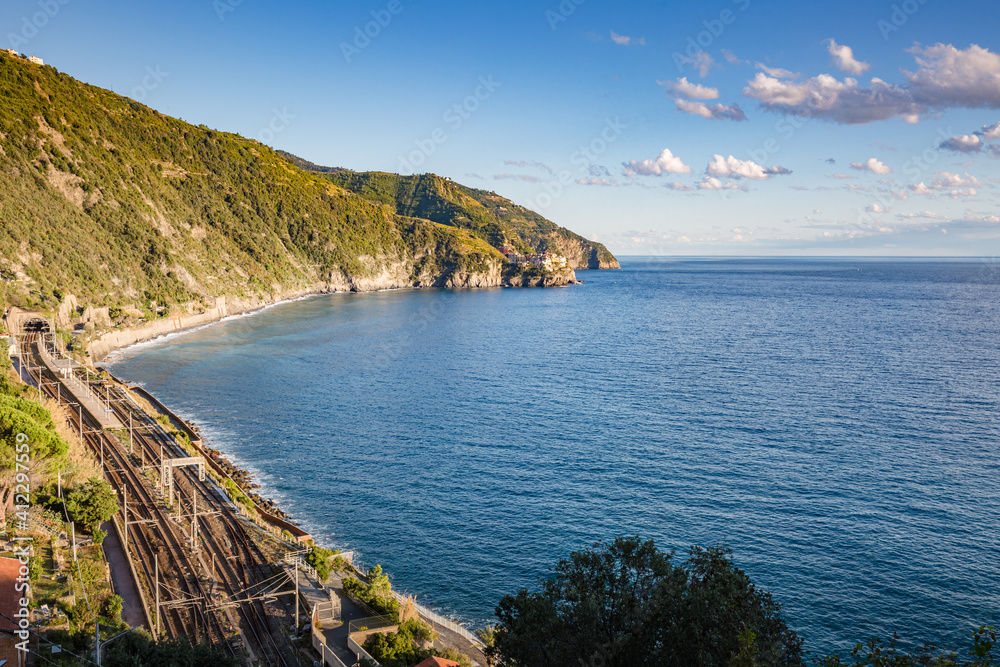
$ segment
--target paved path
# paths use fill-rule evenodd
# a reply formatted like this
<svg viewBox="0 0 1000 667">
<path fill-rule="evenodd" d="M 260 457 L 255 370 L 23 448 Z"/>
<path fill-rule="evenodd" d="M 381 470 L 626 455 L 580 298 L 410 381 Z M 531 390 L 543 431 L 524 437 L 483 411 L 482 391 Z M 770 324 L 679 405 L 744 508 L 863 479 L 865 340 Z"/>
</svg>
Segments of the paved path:
<svg viewBox="0 0 1000 667">
<path fill-rule="evenodd" d="M 352 621 L 370 617 L 371 613 L 361 609 L 347 596 L 342 591 L 342 577 L 334 572 L 324 586 L 300 572 L 299 586 L 301 595 L 310 610 L 315 603 L 329 601 L 331 592 L 340 599 L 342 624 L 336 627 L 321 629 L 326 643 L 346 665 L 354 664 L 356 658 L 352 652 L 346 648 L 348 636 L 348 624 Z M 474 667 L 486 667 L 487 663 L 482 651 L 461 635 L 435 623 L 431 619 L 423 618 L 441 637 L 433 644 L 437 649 L 454 648 L 469 656 Z"/>
<path fill-rule="evenodd" d="M 328 647 L 347 665 L 354 665 L 357 657 L 347 648 L 348 624 L 352 621 L 370 616 L 356 606 L 353 601 L 342 593 L 342 580 L 337 574 L 331 575 L 326 585 L 322 585 L 315 579 L 306 576 L 304 572 L 299 571 L 299 588 L 303 603 L 310 610 L 305 612 L 305 620 L 308 624 L 313 605 L 319 602 L 329 602 L 332 594 L 340 599 L 342 624 L 336 627 L 324 627 L 321 631 Z"/>
<path fill-rule="evenodd" d="M 128 564 L 126 555 L 114 525 L 109 521 L 104 524 L 102 528 L 108 533 L 102 545 L 105 556 L 110 568 L 114 590 L 123 600 L 122 618 L 131 627 L 144 626 L 146 622 L 140 595 Z"/>
</svg>

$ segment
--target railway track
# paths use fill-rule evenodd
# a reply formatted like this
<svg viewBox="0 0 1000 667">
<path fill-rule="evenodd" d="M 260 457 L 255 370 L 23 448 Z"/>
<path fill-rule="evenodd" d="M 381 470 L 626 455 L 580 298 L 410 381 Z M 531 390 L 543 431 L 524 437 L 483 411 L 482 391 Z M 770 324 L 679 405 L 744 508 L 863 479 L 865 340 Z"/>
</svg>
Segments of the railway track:
<svg viewBox="0 0 1000 667">
<path fill-rule="evenodd" d="M 201 481 L 191 468 L 181 468 L 174 471 L 174 482 L 179 504 L 194 514 L 195 502 L 200 509 L 212 508 L 214 515 L 198 515 L 199 535 L 205 550 L 201 552 L 202 567 L 214 577 L 221 571 L 221 582 L 228 600 L 247 600 L 235 607 L 242 621 L 240 625 L 256 646 L 255 654 L 271 665 L 288 666 L 280 645 L 284 639 L 264 601 L 260 597 L 275 581 L 275 576 L 264 551 L 250 538 L 246 523 L 229 502 L 228 497 L 210 480 Z M 141 459 L 159 460 L 159 456 L 185 456 L 189 455 L 128 397 L 123 389 L 116 387 L 111 390 L 113 396 L 111 404 L 121 422 L 135 424 L 137 420 L 146 427 L 139 431 L 133 430 L 133 444 L 139 446 Z M 213 567 L 207 567 L 206 558 L 212 558 Z M 218 535 L 225 535 L 225 540 L 218 540 Z"/>
<path fill-rule="evenodd" d="M 160 621 L 165 635 L 172 638 L 186 636 L 197 642 L 202 640 L 225 645 L 230 654 L 238 657 L 241 638 L 252 662 L 275 667 L 287 667 L 298 664 L 288 637 L 281 632 L 281 618 L 291 616 L 286 609 L 274 603 L 276 590 L 288 580 L 280 570 L 276 573 L 263 549 L 252 539 L 250 526 L 231 505 L 226 494 L 208 478 L 202 482 L 190 468 L 174 469 L 174 485 L 178 515 L 189 514 L 188 536 L 184 534 L 183 516 L 171 516 L 143 470 L 158 469 L 160 459 L 189 455 L 119 387 L 106 386 L 108 401 L 123 425 L 131 423 L 130 438 L 126 443 L 104 432 L 99 424 L 89 413 L 73 414 L 74 427 L 83 432 L 86 445 L 104 461 L 106 477 L 118 491 L 125 490 L 129 502 L 128 541 L 147 591 L 155 598 L 155 562 L 159 562 Z M 24 341 L 36 367 L 28 370 L 54 399 L 57 395 L 50 389 L 58 379 L 40 363 L 37 345 L 44 344 L 39 334 L 28 335 Z M 190 538 L 196 524 L 200 538 L 197 551 L 191 549 Z M 199 513 L 192 511 L 196 503 Z"/>
</svg>

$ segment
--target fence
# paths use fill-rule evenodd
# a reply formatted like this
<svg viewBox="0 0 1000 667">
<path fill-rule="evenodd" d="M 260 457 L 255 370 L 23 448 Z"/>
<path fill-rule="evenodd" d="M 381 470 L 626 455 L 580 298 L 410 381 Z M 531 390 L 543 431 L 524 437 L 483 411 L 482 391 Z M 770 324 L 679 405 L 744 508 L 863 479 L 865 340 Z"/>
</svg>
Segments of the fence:
<svg viewBox="0 0 1000 667">
<path fill-rule="evenodd" d="M 342 612 L 339 597 L 334 597 L 334 599 L 324 602 L 316 602 L 313 608 L 313 626 L 318 629 L 322 629 L 324 623 L 328 623 L 331 625 L 339 624 Z"/>
<path fill-rule="evenodd" d="M 301 553 L 290 553 L 285 555 L 285 563 L 293 567 L 298 566 L 300 571 L 321 581 L 315 569 L 307 563 Z"/>
<path fill-rule="evenodd" d="M 348 634 L 351 635 L 363 632 L 373 633 L 376 631 L 396 626 L 399 622 L 394 615 L 382 615 L 354 620 L 349 622 L 348 629 Z"/>
<path fill-rule="evenodd" d="M 435 624 L 439 625 L 452 631 L 468 640 L 472 645 L 480 648 L 484 648 L 483 642 L 465 627 L 438 614 L 415 602 L 413 603 L 419 615 Z M 393 595 L 402 605 L 407 599 L 393 590 Z"/>
<path fill-rule="evenodd" d="M 233 500 L 233 504 L 237 509 L 242 517 L 252 522 L 259 528 L 263 530 L 286 545 L 293 548 L 297 548 L 301 545 L 286 539 L 280 529 L 260 519 L 256 512 L 252 512 L 248 510 L 240 503 Z M 229 491 L 223 488 L 228 497 Z"/>
</svg>

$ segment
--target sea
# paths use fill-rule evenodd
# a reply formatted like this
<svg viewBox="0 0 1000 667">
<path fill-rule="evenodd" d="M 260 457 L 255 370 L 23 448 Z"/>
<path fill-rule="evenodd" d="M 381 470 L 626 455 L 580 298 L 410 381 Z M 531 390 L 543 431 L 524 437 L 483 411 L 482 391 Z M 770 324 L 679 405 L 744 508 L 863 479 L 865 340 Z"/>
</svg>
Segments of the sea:
<svg viewBox="0 0 1000 667">
<path fill-rule="evenodd" d="M 277 502 L 321 544 L 355 552 L 362 565 L 382 564 L 397 589 L 472 627 L 489 623 L 502 596 L 537 587 L 559 560 L 601 541 L 638 534 L 683 560 L 691 545 L 725 545 L 755 584 L 772 594 L 811 655 L 847 652 L 856 643 L 899 633 L 904 643 L 968 649 L 973 628 L 1000 621 L 1000 266 L 995 259 L 758 258 L 630 258 L 618 270 L 577 272 L 584 284 L 557 289 L 407 290 L 311 297 L 127 349 L 114 358 L 110 371 L 144 387 L 200 427 L 209 444 L 254 473 L 262 494 Z"/>
</svg>

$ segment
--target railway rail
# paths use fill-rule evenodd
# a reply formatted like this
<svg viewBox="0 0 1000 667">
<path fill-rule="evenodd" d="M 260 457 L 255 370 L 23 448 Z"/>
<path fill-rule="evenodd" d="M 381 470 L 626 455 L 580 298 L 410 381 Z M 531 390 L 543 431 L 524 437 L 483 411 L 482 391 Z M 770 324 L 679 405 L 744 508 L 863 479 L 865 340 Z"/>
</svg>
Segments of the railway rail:
<svg viewBox="0 0 1000 667">
<path fill-rule="evenodd" d="M 159 480 L 160 459 L 190 456 L 176 440 L 138 406 L 127 391 L 113 384 L 97 385 L 121 423 L 130 425 L 127 441 L 104 431 L 97 420 L 85 410 L 70 411 L 73 427 L 82 433 L 86 444 L 103 462 L 106 479 L 127 499 L 126 542 L 150 601 L 159 600 L 156 610 L 157 624 L 168 638 L 186 636 L 196 642 L 204 640 L 225 646 L 228 652 L 253 664 L 284 667 L 298 664 L 289 636 L 282 630 L 293 615 L 275 601 L 287 584 L 287 574 L 271 565 L 271 559 L 254 537 L 264 535 L 239 515 L 226 494 L 210 477 L 201 481 L 191 468 L 174 468 L 174 502 L 162 496 L 149 477 Z M 53 399 L 66 394 L 52 390 L 60 381 L 42 362 L 38 346 L 47 345 L 41 332 L 27 332 L 22 339 L 22 353 L 31 356 L 28 371 Z"/>
</svg>

